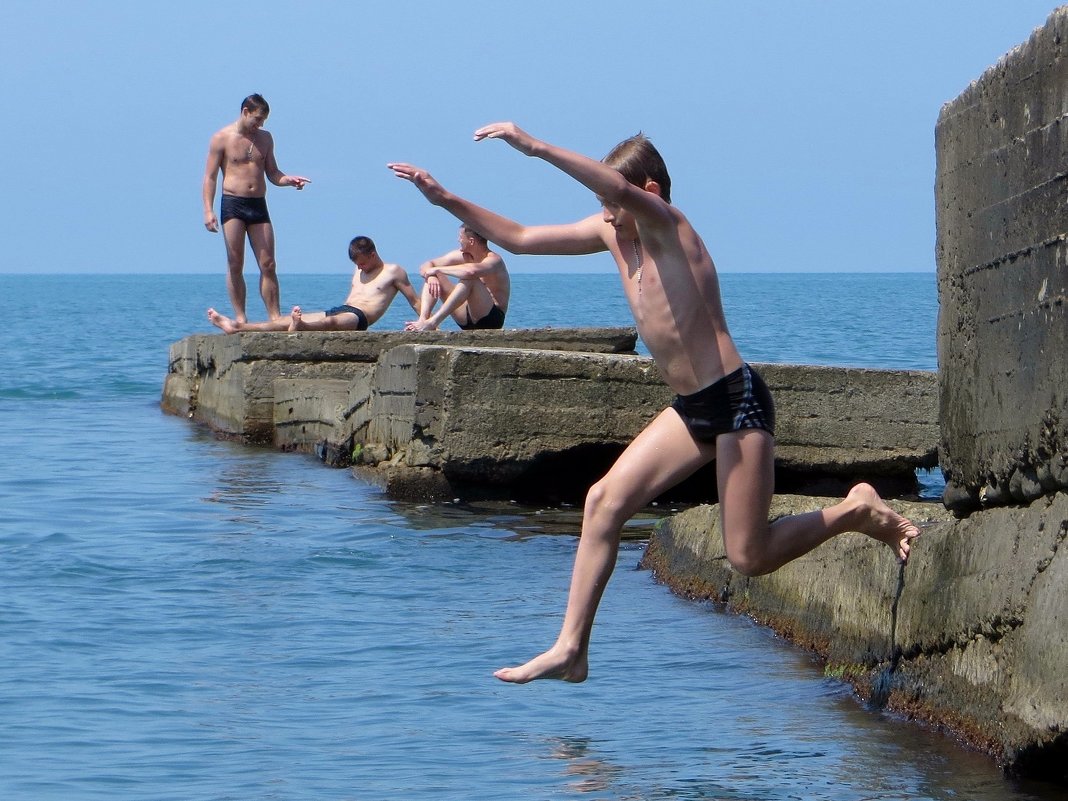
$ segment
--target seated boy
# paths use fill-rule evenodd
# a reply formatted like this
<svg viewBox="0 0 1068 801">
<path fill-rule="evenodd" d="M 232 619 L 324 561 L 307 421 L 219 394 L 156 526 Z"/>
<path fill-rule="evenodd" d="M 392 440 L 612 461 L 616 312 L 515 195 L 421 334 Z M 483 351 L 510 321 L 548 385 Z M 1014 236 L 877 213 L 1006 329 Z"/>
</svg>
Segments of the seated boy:
<svg viewBox="0 0 1068 801">
<path fill-rule="evenodd" d="M 503 259 L 488 248 L 487 240 L 474 230 L 464 225 L 459 230 L 459 248 L 422 264 L 420 271 L 424 279 L 419 319 L 406 324 L 406 330 L 417 331 L 436 330 L 450 314 L 462 330 L 491 329 L 503 329 L 510 293 L 510 279 Z M 435 313 L 431 314 L 436 301 L 441 301 L 441 305 Z"/>
<path fill-rule="evenodd" d="M 399 291 L 417 313 L 420 309 L 419 300 L 405 270 L 400 265 L 383 263 L 372 240 L 365 236 L 357 236 L 349 244 L 349 258 L 356 265 L 349 294 L 343 304 L 325 311 L 304 314 L 299 306 L 294 306 L 290 315 L 284 315 L 274 320 L 241 323 L 219 313 L 210 307 L 207 312 L 210 322 L 228 334 L 247 331 L 351 330 L 363 331 L 382 317 Z"/>
</svg>

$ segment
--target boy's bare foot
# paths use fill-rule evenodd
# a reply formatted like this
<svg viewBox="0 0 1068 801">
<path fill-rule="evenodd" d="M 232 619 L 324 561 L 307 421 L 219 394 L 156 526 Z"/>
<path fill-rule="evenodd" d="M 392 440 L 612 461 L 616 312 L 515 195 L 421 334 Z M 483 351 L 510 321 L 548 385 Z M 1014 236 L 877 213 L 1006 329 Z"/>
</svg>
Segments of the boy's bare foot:
<svg viewBox="0 0 1068 801">
<path fill-rule="evenodd" d="M 588 675 L 588 660 L 585 652 L 572 658 L 558 655 L 555 647 L 519 667 L 503 668 L 495 672 L 494 676 L 503 681 L 511 683 L 526 683 L 533 680 L 544 679 L 553 679 L 576 683 L 585 681 Z"/>
<path fill-rule="evenodd" d="M 416 321 L 408 322 L 405 327 L 405 331 L 413 331 L 417 332 L 437 330 L 437 326 L 433 325 L 427 320 L 418 320 Z"/>
<path fill-rule="evenodd" d="M 290 332 L 305 330 L 302 320 L 302 311 L 300 306 L 294 306 L 290 316 L 291 319 L 289 329 Z"/>
<path fill-rule="evenodd" d="M 919 528 L 905 517 L 890 509 L 870 484 L 862 483 L 853 487 L 847 495 L 847 500 L 856 503 L 858 511 L 863 516 L 856 530 L 888 545 L 902 562 L 906 562 L 910 553 L 911 540 L 920 534 Z"/>
<path fill-rule="evenodd" d="M 208 308 L 207 313 L 209 321 L 214 325 L 224 331 L 224 333 L 231 334 L 240 330 L 239 325 L 233 320 L 219 313 L 214 308 Z"/>
</svg>

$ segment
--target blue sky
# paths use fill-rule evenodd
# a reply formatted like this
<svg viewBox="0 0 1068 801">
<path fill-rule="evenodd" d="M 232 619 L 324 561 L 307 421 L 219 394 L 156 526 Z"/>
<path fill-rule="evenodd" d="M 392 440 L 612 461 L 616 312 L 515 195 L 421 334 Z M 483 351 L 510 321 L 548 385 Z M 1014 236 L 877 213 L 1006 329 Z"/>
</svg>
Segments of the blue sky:
<svg viewBox="0 0 1068 801">
<path fill-rule="evenodd" d="M 280 273 L 348 271 L 346 244 L 356 233 L 374 237 L 384 258 L 411 270 L 454 244 L 456 222 L 386 170 L 387 161 L 409 161 L 429 169 L 450 189 L 526 223 L 561 222 L 598 211 L 591 193 L 539 162 L 526 159 L 500 142 L 473 143 L 471 133 L 487 122 L 512 119 L 533 134 L 599 158 L 621 139 L 643 129 L 663 152 L 673 177 L 673 199 L 701 231 L 721 271 L 934 271 L 934 128 L 940 108 L 1043 23 L 1057 3 L 1026 0 L 945 0 L 784 2 L 508 2 L 182 2 L 178 3 L 6 0 L 0 7 L 0 147 L 4 155 L 4 253 L 0 273 L 224 273 L 222 238 L 203 229 L 200 190 L 209 135 L 237 117 L 241 98 L 260 91 L 273 106 L 269 124 L 281 169 L 314 180 L 303 193 L 272 187 L 268 196 L 277 231 Z M 612 270 L 604 255 L 579 259 L 511 258 L 514 271 Z"/>
</svg>

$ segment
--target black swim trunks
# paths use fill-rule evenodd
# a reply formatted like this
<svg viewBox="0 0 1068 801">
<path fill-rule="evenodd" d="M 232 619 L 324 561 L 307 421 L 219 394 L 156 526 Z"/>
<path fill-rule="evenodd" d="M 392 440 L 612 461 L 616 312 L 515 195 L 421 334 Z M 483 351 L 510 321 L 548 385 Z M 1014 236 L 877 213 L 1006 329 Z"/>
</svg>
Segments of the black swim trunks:
<svg viewBox="0 0 1068 801">
<path fill-rule="evenodd" d="M 762 429 L 774 435 L 775 412 L 772 396 L 761 376 L 746 363 L 739 369 L 694 394 L 677 396 L 672 406 L 681 416 L 695 439 L 704 442 L 714 442 L 719 434 L 748 429 Z"/>
<path fill-rule="evenodd" d="M 243 197 L 223 194 L 221 200 L 221 222 L 224 223 L 231 219 L 237 219 L 248 225 L 270 223 L 270 219 L 265 197 Z"/>
<path fill-rule="evenodd" d="M 494 305 L 491 311 L 477 321 L 471 321 L 470 310 L 467 311 L 467 317 L 468 323 L 459 325 L 462 330 L 477 330 L 500 329 L 504 328 L 505 317 L 505 313 L 499 306 Z"/>
<path fill-rule="evenodd" d="M 359 308 L 349 305 L 342 305 L 331 308 L 325 312 L 325 316 L 336 316 L 343 313 L 350 313 L 356 315 L 358 322 L 356 330 L 361 331 L 367 330 L 368 324 L 365 313 Z"/>
</svg>

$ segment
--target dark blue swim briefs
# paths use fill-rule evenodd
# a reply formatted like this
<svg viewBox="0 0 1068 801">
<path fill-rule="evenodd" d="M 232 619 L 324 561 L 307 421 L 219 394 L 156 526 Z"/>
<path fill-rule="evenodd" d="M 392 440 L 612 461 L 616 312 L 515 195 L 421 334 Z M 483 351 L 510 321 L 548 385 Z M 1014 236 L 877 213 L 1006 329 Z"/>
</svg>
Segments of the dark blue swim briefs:
<svg viewBox="0 0 1068 801">
<path fill-rule="evenodd" d="M 350 313 L 356 315 L 358 322 L 355 330 L 364 331 L 369 327 L 365 313 L 357 307 L 343 304 L 339 306 L 331 308 L 325 312 L 325 316 L 336 316 L 343 313 Z"/>
<path fill-rule="evenodd" d="M 739 369 L 691 395 L 678 395 L 672 405 L 686 424 L 694 438 L 703 442 L 714 442 L 719 434 L 748 429 L 762 429 L 774 435 L 775 413 L 772 396 L 760 375 L 747 364 L 743 364 Z"/>
<path fill-rule="evenodd" d="M 500 329 L 504 328 L 505 317 L 505 313 L 499 306 L 494 305 L 492 309 L 483 317 L 476 321 L 471 321 L 470 311 L 468 308 L 467 317 L 468 323 L 459 325 L 462 330 L 477 330 Z"/>
<path fill-rule="evenodd" d="M 270 223 L 270 219 L 265 197 L 245 197 L 222 194 L 220 214 L 222 224 L 231 219 L 237 219 L 248 225 Z"/>
</svg>

